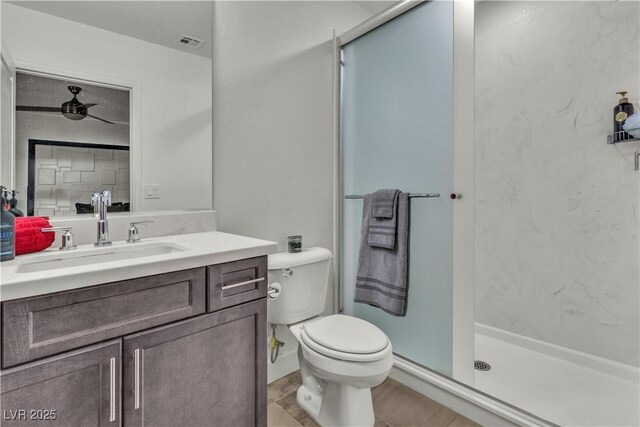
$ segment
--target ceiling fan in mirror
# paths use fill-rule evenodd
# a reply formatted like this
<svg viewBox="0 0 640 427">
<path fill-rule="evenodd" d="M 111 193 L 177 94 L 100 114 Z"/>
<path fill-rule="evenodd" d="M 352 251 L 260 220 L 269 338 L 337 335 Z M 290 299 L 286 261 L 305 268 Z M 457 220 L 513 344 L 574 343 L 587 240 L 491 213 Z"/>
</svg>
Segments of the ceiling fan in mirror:
<svg viewBox="0 0 640 427">
<path fill-rule="evenodd" d="M 73 120 L 81 120 L 88 117 L 110 124 L 114 124 L 114 123 L 105 119 L 89 114 L 88 109 L 99 104 L 93 103 L 82 104 L 77 98 L 77 96 L 82 90 L 82 88 L 77 86 L 68 86 L 68 90 L 73 94 L 73 99 L 64 103 L 59 107 L 24 106 L 16 106 L 16 111 L 48 112 L 59 112 L 68 119 Z"/>
</svg>

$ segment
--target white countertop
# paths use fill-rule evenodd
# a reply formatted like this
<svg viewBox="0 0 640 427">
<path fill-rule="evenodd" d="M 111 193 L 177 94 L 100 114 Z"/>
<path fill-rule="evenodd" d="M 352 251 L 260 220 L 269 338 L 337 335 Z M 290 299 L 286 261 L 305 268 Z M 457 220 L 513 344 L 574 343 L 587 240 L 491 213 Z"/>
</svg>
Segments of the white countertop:
<svg viewBox="0 0 640 427">
<path fill-rule="evenodd" d="M 147 238 L 138 243 L 129 244 L 121 240 L 103 248 L 96 248 L 92 245 L 82 245 L 72 251 L 59 251 L 56 246 L 41 252 L 17 256 L 14 260 L 2 262 L 0 266 L 0 301 L 22 298 L 141 277 L 216 264 L 275 253 L 278 245 L 273 242 L 220 232 L 204 232 L 199 233 Z M 56 255 L 64 257 L 81 257 L 83 253 L 105 250 L 111 252 L 136 248 L 151 247 L 162 243 L 181 248 L 182 251 L 121 260 L 50 269 L 42 271 L 19 272 L 22 265 Z"/>
</svg>

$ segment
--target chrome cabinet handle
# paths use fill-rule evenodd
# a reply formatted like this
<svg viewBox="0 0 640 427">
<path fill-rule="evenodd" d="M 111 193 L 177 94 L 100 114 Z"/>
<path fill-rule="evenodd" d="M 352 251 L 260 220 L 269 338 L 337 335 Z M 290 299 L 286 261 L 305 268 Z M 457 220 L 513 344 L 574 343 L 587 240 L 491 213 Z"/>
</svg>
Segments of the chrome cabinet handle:
<svg viewBox="0 0 640 427">
<path fill-rule="evenodd" d="M 134 352 L 134 409 L 139 409 L 140 405 L 140 350 L 136 349 Z"/>
<path fill-rule="evenodd" d="M 116 420 L 116 362 L 115 357 L 111 357 L 109 364 L 110 381 L 109 398 L 109 421 L 112 422 Z"/>
<path fill-rule="evenodd" d="M 222 285 L 221 290 L 226 290 L 235 288 L 248 285 L 251 284 L 260 282 L 265 280 L 264 276 L 259 278 L 255 279 L 237 283 L 229 285 L 223 286 Z"/>
</svg>

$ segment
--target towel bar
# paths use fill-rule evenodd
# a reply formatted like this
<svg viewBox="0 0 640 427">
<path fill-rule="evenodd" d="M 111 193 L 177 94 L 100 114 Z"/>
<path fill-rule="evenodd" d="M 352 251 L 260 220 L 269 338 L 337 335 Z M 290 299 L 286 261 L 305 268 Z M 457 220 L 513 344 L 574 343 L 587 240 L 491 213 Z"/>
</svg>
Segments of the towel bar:
<svg viewBox="0 0 640 427">
<path fill-rule="evenodd" d="M 409 196 L 411 198 L 435 198 L 440 197 L 440 193 L 410 193 Z M 365 195 L 345 195 L 344 198 L 347 199 L 363 199 Z"/>
</svg>

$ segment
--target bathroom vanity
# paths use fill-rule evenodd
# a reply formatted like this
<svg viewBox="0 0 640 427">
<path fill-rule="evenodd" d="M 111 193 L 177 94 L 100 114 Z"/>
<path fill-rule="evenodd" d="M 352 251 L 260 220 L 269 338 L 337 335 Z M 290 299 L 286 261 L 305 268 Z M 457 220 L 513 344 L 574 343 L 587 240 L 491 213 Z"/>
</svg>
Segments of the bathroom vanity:
<svg viewBox="0 0 640 427">
<path fill-rule="evenodd" d="M 63 254 L 53 249 L 37 254 L 23 256 L 2 265 L 1 305 L 2 339 L 1 403 L 3 425 L 178 425 L 182 426 L 231 425 L 266 425 L 266 330 L 267 254 L 274 252 L 277 246 L 271 242 L 216 232 L 146 239 L 140 246 L 116 243 L 110 248 L 94 248 L 89 245 Z"/>
</svg>

